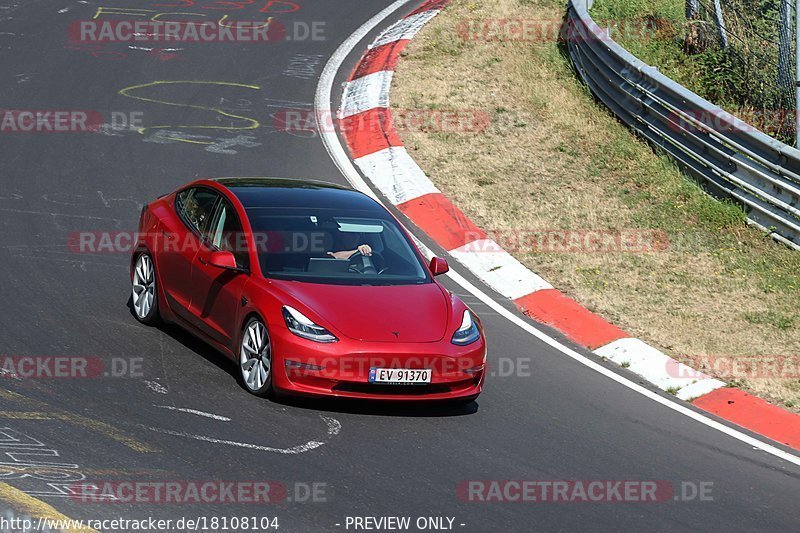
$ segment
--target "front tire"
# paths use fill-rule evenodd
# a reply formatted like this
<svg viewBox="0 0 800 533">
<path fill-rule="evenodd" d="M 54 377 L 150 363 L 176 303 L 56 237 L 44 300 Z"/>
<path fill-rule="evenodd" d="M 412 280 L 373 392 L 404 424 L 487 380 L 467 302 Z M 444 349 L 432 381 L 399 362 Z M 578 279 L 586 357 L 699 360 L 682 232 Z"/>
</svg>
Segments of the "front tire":
<svg viewBox="0 0 800 533">
<path fill-rule="evenodd" d="M 157 282 L 155 272 L 155 266 L 152 258 L 149 253 L 143 252 L 136 257 L 132 280 L 132 303 L 135 317 L 143 324 L 151 326 L 157 325 L 160 321 L 158 305 L 158 293 Z"/>
<path fill-rule="evenodd" d="M 239 364 L 241 381 L 247 391 L 257 396 L 268 397 L 273 394 L 272 381 L 272 348 L 268 332 L 263 322 L 258 317 L 252 317 L 247 321 L 241 336 L 239 350 Z"/>
</svg>

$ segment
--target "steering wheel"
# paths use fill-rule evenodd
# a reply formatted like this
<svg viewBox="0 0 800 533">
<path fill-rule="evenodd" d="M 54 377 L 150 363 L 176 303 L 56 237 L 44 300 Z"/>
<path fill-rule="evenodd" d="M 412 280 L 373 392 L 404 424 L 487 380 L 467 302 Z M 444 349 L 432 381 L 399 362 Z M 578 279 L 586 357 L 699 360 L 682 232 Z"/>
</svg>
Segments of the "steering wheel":
<svg viewBox="0 0 800 533">
<path fill-rule="evenodd" d="M 386 269 L 382 269 L 379 273 L 371 257 L 363 254 L 359 251 L 357 251 L 349 257 L 350 265 L 350 270 L 358 273 L 372 275 L 376 275 L 383 272 Z M 377 255 L 374 251 L 372 255 Z"/>
</svg>

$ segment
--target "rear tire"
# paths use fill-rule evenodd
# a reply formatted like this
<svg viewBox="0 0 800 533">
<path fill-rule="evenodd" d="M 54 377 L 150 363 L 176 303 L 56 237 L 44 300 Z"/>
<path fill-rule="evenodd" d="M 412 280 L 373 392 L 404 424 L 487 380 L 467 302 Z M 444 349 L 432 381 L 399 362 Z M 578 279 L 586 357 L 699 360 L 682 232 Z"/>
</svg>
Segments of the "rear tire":
<svg viewBox="0 0 800 533">
<path fill-rule="evenodd" d="M 248 320 L 243 329 L 239 345 L 239 374 L 244 388 L 250 393 L 260 397 L 269 397 L 273 395 L 272 378 L 272 348 L 268 332 L 260 318 L 253 317 Z"/>
<path fill-rule="evenodd" d="M 143 252 L 136 256 L 132 280 L 132 291 L 131 295 L 134 314 L 138 321 L 146 325 L 155 326 L 161 322 L 158 306 L 158 289 L 154 263 L 151 255 L 147 252 Z"/>
</svg>

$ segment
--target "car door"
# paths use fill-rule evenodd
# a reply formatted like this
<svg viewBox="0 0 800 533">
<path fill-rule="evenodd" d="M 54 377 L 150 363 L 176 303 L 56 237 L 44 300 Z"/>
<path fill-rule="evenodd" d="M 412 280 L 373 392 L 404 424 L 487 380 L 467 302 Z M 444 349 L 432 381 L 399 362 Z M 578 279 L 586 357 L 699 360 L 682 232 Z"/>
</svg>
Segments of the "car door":
<svg viewBox="0 0 800 533">
<path fill-rule="evenodd" d="M 241 223 L 234 208 L 227 199 L 221 198 L 204 233 L 200 248 L 193 262 L 191 283 L 192 289 L 191 311 L 198 326 L 214 340 L 233 349 L 239 326 L 239 310 L 242 306 L 242 298 L 245 286 L 249 279 L 249 259 Z M 236 259 L 238 271 L 219 268 L 209 264 L 210 255 L 217 250 L 231 251 Z"/>
<path fill-rule="evenodd" d="M 201 238 L 213 215 L 219 196 L 214 190 L 200 187 L 194 187 L 177 192 L 174 205 L 175 216 L 162 220 L 161 234 L 162 250 L 159 256 L 159 267 L 163 283 L 164 291 L 171 309 L 178 315 L 187 320 L 191 319 L 190 307 L 192 295 L 191 284 L 193 262 L 201 246 Z"/>
</svg>

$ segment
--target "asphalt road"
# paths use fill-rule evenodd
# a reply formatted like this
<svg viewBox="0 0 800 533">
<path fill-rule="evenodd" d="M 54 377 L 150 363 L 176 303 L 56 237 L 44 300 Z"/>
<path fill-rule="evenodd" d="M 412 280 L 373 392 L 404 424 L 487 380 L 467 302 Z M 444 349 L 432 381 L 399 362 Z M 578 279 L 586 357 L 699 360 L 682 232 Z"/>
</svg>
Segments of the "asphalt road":
<svg viewBox="0 0 800 533">
<path fill-rule="evenodd" d="M 312 108 L 319 74 L 336 47 L 390 1 L 340 0 L 297 0 L 298 12 L 274 15 L 291 31 L 322 24 L 324 39 L 265 43 L 169 44 L 170 51 L 133 49 L 160 45 L 107 43 L 97 50 L 67 44 L 69 23 L 92 18 L 99 6 L 202 13 L 256 21 L 264 2 L 249 2 L 236 12 L 232 4 L 203 1 L 167 0 L 142 1 L 0 0 L 0 107 L 11 110 L 98 110 L 109 123 L 114 112 L 139 120 L 144 131 L 105 127 L 101 133 L 0 133 L 0 356 L 85 356 L 125 375 L 81 379 L 6 379 L 0 382 L 0 480 L 45 502 L 71 518 L 238 516 L 277 516 L 282 531 L 342 531 L 348 516 L 452 516 L 458 531 L 645 530 L 789 531 L 800 523 L 800 472 L 798 468 L 675 412 L 595 372 L 530 336 L 469 295 L 464 298 L 485 321 L 493 371 L 478 402 L 467 407 L 389 406 L 328 401 L 269 402 L 249 395 L 236 382 L 233 363 L 179 330 L 147 328 L 136 322 L 126 304 L 129 292 L 127 253 L 81 253 L 68 245 L 79 231 L 134 231 L 140 205 L 197 176 L 287 176 L 344 182 L 316 134 L 281 131 L 281 111 Z M 673 483 L 711 483 L 713 501 L 667 501 L 655 503 L 496 503 L 463 501 L 456 492 L 462 480 L 664 480 Z M 288 487 L 290 500 L 267 505 L 84 502 L 64 495 L 71 483 L 118 481 L 273 480 Z M 61 484 L 39 472 L 47 462 L 61 464 L 48 470 Z M 350 57 L 339 74 L 342 82 L 357 57 Z M 316 482 L 317 498 L 305 498 L 305 488 Z M 218 416 L 213 418 L 177 409 L 191 409 Z M 12 453 L 27 441 L 28 454 Z M 413 8 L 412 2 L 386 24 Z"/>
</svg>

